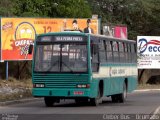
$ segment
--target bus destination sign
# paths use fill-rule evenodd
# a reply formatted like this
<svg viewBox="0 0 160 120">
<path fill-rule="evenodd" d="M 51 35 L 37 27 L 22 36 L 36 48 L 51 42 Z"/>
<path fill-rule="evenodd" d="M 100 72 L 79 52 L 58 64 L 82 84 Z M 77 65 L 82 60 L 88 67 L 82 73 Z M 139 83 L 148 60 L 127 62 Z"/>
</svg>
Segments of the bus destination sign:
<svg viewBox="0 0 160 120">
<path fill-rule="evenodd" d="M 83 41 L 83 37 L 79 36 L 55 36 L 55 41 L 58 42 L 62 41 L 65 42 L 65 41 L 68 42 L 69 41 L 70 42 L 74 41 L 72 42 L 82 42 Z"/>
<path fill-rule="evenodd" d="M 85 42 L 86 41 L 86 37 L 84 36 L 51 36 L 53 37 L 49 36 L 42 36 L 44 37 L 39 37 L 41 38 L 37 41 L 44 42 Z"/>
</svg>

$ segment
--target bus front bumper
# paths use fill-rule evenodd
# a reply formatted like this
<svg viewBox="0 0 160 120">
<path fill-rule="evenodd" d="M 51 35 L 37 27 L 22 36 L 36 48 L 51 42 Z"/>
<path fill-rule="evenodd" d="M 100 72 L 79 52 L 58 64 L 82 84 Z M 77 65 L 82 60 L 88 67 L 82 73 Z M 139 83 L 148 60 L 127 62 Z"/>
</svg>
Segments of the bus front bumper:
<svg viewBox="0 0 160 120">
<path fill-rule="evenodd" d="M 92 97 L 91 94 L 91 92 L 89 88 L 85 88 L 81 89 L 83 88 L 68 89 L 63 89 L 47 88 L 33 88 L 32 91 L 32 95 L 35 97 L 44 97 L 48 96 L 55 97 L 67 97 L 65 98 L 69 97 L 67 98 L 78 97 Z"/>
</svg>

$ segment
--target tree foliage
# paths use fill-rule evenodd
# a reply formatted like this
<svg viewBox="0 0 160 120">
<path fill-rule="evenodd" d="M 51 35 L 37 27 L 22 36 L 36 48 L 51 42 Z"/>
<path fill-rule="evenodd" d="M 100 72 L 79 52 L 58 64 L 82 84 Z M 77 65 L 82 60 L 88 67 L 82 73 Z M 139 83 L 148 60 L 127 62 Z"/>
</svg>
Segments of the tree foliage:
<svg viewBox="0 0 160 120">
<path fill-rule="evenodd" d="M 91 3 L 92 12 L 101 16 L 103 22 L 111 23 L 117 25 L 125 24 L 128 28 L 129 36 L 130 39 L 136 39 L 137 35 L 159 35 L 160 29 L 159 31 L 160 23 L 159 19 L 160 17 L 160 7 L 159 9 L 160 1 L 158 0 L 92 0 L 88 0 L 89 3 Z"/>
<path fill-rule="evenodd" d="M 11 0 L 0 0 L 0 15 L 4 17 L 13 16 L 13 10 L 14 12 L 13 5 L 13 4 Z"/>
<path fill-rule="evenodd" d="M 18 1 L 20 0 L 14 0 L 16 4 L 15 5 L 15 9 L 14 13 L 16 16 L 29 17 L 27 16 L 34 17 L 64 17 L 91 17 L 91 12 L 90 8 L 86 3 L 84 0 L 21 0 L 21 2 Z"/>
</svg>

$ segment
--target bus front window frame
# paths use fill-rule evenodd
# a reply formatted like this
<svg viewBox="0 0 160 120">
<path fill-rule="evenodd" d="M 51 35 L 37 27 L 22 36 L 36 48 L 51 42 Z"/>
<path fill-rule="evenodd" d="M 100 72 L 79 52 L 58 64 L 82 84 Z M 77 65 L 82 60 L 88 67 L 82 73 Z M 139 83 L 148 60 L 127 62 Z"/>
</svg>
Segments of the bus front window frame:
<svg viewBox="0 0 160 120">
<path fill-rule="evenodd" d="M 47 43 L 47 44 L 43 42 L 44 43 L 38 43 L 36 49 L 35 58 L 34 72 L 43 72 L 60 73 L 88 73 L 88 58 L 87 43 L 82 42 L 82 43 L 71 42 L 69 43 L 51 43 L 53 44 Z M 51 56 L 48 60 L 52 61 L 54 58 L 53 59 L 53 54 L 57 54 L 57 61 L 55 61 L 52 65 L 48 65 L 48 67 L 51 66 L 49 70 L 49 68 L 44 70 L 43 69 L 39 70 L 37 70 L 36 66 L 39 67 L 41 67 L 36 65 L 41 65 L 41 63 L 37 62 L 37 58 L 43 60 L 41 59 L 45 59 L 42 57 L 44 53 L 44 49 L 40 51 L 42 52 L 40 53 L 39 54 L 40 56 L 38 57 L 38 51 L 41 52 L 37 49 L 42 45 L 44 45 L 44 46 L 48 45 L 52 46 L 52 53 L 50 51 Z M 54 51 L 53 48 L 54 45 L 60 45 L 60 48 L 58 52 L 53 52 Z M 65 45 L 67 45 L 69 46 L 68 50 L 64 52 L 63 50 Z M 76 58 L 72 58 L 77 61 L 75 61 L 74 63 L 72 59 L 73 64 L 71 64 L 71 59 L 70 57 L 73 57 L 74 54 Z M 53 65 L 57 65 L 57 71 L 53 71 L 54 67 L 52 68 Z M 68 61 L 63 58 L 67 56 L 69 61 L 68 63 L 65 61 Z M 81 54 L 83 55 L 81 56 L 79 56 L 77 56 Z M 71 65 L 73 66 L 71 68 L 70 64 Z M 79 53 L 82 52 L 84 53 Z M 39 57 L 41 56 L 42 58 Z M 81 57 L 81 61 L 80 58 L 80 57 Z M 83 68 L 82 65 L 84 66 Z M 58 57 L 59 55 L 59 59 Z M 83 64 L 81 63 L 83 62 Z M 68 56 L 67 55 L 68 53 Z M 80 66 L 77 66 L 78 65 Z"/>
</svg>

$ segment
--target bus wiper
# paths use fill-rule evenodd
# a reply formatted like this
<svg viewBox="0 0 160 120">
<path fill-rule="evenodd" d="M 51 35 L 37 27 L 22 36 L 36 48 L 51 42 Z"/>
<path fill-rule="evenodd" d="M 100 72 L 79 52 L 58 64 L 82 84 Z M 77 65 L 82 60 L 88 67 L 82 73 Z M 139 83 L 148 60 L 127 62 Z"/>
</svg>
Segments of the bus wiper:
<svg viewBox="0 0 160 120">
<path fill-rule="evenodd" d="M 55 61 L 55 62 L 51 64 L 51 66 L 47 71 L 47 72 L 51 70 L 53 66 L 55 66 L 57 63 L 58 62 L 60 61 L 59 60 Z"/>
<path fill-rule="evenodd" d="M 71 72 L 73 73 L 74 71 L 67 65 L 63 62 L 60 63 L 64 64 L 70 71 Z"/>
</svg>

